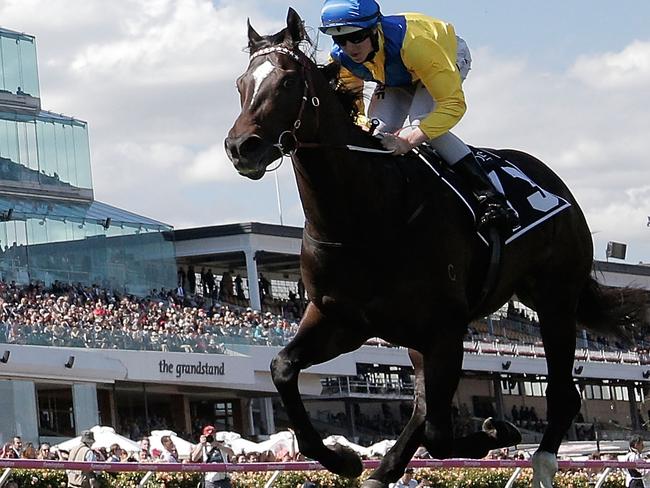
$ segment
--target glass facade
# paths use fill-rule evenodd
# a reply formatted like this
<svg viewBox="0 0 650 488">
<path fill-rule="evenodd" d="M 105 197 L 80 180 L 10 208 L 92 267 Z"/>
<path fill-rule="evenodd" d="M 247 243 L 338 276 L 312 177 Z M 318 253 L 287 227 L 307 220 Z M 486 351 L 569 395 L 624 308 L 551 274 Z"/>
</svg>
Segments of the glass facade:
<svg viewBox="0 0 650 488">
<path fill-rule="evenodd" d="M 40 100 L 35 39 L 31 36 L 0 28 L 0 279 L 22 283 L 38 280 L 48 285 L 56 281 L 94 285 L 138 295 L 148 294 L 153 289 L 174 288 L 176 283 L 175 252 L 169 225 L 93 200 L 91 166 L 87 126 L 85 122 L 40 109 Z M 37 99 L 38 104 L 20 104 L 28 95 Z"/>
<path fill-rule="evenodd" d="M 38 280 L 49 284 L 55 281 L 100 285 L 105 288 L 119 290 L 138 295 L 145 295 L 154 288 L 171 288 L 176 280 L 174 244 L 171 239 L 170 227 L 160 223 L 95 201 L 91 203 L 60 202 L 37 199 L 0 196 L 0 228 L 0 279 L 26 284 L 31 280 Z"/>
<path fill-rule="evenodd" d="M 76 193 L 77 189 L 92 189 L 91 167 L 87 128 L 87 123 L 45 112 L 40 112 L 36 115 L 26 115 L 0 111 L 0 184 L 63 192 Z"/>
<path fill-rule="evenodd" d="M 29 95 L 36 98 L 40 98 L 35 39 L 31 36 L 24 34 L 3 29 L 0 29 L 0 80 L 0 90 L 19 95 Z"/>
</svg>

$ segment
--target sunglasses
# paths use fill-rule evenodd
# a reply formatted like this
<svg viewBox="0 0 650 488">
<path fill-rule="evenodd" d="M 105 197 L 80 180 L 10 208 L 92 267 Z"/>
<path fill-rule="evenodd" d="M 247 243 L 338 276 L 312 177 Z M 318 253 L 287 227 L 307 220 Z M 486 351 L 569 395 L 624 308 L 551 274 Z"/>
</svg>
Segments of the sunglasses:
<svg viewBox="0 0 650 488">
<path fill-rule="evenodd" d="M 350 42 L 353 44 L 359 44 L 369 38 L 371 34 L 371 29 L 364 29 L 362 30 L 343 35 L 337 35 L 333 36 L 333 41 L 338 45 L 342 47 L 348 42 Z"/>
</svg>

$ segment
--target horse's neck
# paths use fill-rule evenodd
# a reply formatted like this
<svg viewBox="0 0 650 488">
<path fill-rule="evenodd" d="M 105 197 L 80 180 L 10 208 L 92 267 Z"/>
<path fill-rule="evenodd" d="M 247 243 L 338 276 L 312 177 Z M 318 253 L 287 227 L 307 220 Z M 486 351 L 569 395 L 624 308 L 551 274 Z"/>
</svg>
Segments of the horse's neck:
<svg viewBox="0 0 650 488">
<path fill-rule="evenodd" d="M 385 187 L 389 184 L 394 186 L 401 184 L 395 177 L 395 173 L 383 175 L 377 172 L 387 172 L 387 166 L 378 160 L 384 156 L 342 149 L 345 144 L 350 144 L 370 146 L 369 142 L 357 132 L 341 110 L 337 117 L 323 117 L 328 122 L 320 124 L 319 139 L 323 146 L 317 148 L 303 149 L 298 152 L 296 163 L 296 180 L 310 232 L 318 239 L 339 241 L 345 240 L 352 241 L 366 240 L 371 229 L 375 229 L 390 220 L 397 204 L 390 201 L 395 192 L 387 192 Z"/>
</svg>

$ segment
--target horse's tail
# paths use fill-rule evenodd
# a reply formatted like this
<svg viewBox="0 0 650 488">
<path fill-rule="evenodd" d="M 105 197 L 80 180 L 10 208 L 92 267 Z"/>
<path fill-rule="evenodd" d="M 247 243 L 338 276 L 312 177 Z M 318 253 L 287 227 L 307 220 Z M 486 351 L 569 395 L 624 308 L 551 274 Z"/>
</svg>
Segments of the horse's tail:
<svg viewBox="0 0 650 488">
<path fill-rule="evenodd" d="M 610 336 L 615 336 L 627 342 L 632 342 L 635 330 L 639 330 L 643 326 L 648 324 L 648 307 L 650 300 L 650 293 L 645 289 L 626 287 L 614 287 L 599 284 L 596 280 L 590 277 L 580 295 L 577 310 L 577 319 L 579 324 L 594 332 Z"/>
</svg>

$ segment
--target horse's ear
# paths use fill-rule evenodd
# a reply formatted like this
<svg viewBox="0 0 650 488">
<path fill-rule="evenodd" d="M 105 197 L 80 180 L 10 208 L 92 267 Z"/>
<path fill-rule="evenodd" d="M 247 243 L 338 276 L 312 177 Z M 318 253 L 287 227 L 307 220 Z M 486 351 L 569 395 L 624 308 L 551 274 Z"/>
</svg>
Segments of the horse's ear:
<svg viewBox="0 0 650 488">
<path fill-rule="evenodd" d="M 262 36 L 259 35 L 252 26 L 249 19 L 247 19 L 248 35 L 248 46 L 250 51 L 252 52 L 257 44 L 262 40 Z"/>
<path fill-rule="evenodd" d="M 319 69 L 329 84 L 330 83 L 337 81 L 339 76 L 340 68 L 340 62 L 333 61 L 329 63 L 319 68 Z"/>
<path fill-rule="evenodd" d="M 289 7 L 287 17 L 287 26 L 286 35 L 285 39 L 296 45 L 307 37 L 303 21 L 298 14 L 293 8 Z"/>
</svg>

